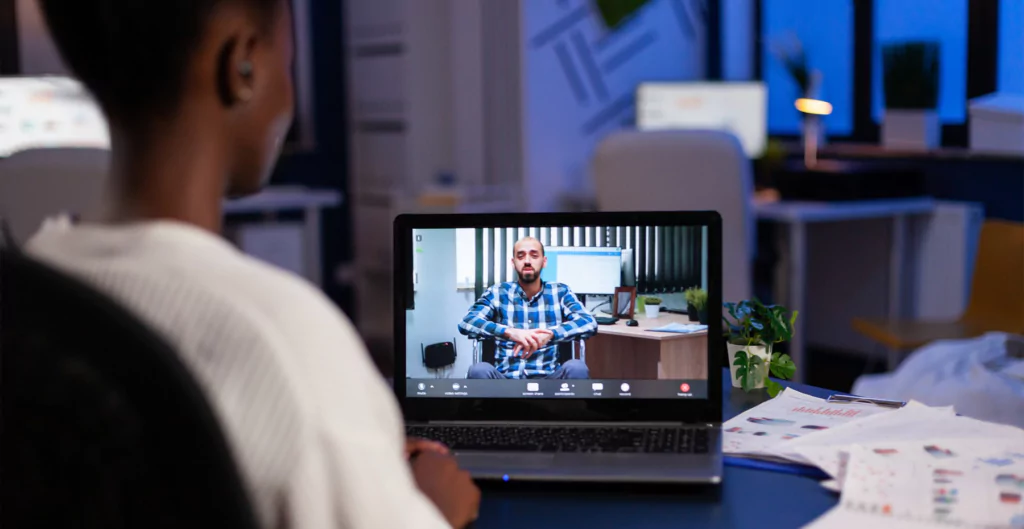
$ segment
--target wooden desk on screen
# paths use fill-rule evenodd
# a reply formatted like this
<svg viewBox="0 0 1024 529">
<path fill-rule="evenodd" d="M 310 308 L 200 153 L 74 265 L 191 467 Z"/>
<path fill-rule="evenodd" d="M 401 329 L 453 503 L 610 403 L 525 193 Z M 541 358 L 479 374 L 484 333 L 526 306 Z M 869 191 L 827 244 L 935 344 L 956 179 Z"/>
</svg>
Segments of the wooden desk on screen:
<svg viewBox="0 0 1024 529">
<path fill-rule="evenodd" d="M 708 377 L 708 341 L 706 332 L 688 334 L 653 332 L 646 330 L 672 323 L 690 323 L 687 316 L 663 313 L 657 319 L 650 319 L 641 314 L 637 314 L 638 327 L 627 327 L 624 319 L 612 325 L 599 325 L 598 334 L 586 341 L 586 362 L 592 379 L 702 379 Z"/>
</svg>

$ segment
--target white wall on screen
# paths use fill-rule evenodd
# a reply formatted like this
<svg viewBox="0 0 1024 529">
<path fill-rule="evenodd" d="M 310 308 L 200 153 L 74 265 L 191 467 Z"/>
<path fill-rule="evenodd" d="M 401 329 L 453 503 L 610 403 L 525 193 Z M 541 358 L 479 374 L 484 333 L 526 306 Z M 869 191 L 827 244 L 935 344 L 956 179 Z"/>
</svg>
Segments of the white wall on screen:
<svg viewBox="0 0 1024 529">
<path fill-rule="evenodd" d="M 425 368 L 422 361 L 421 346 L 455 340 L 457 355 L 455 366 L 447 369 L 446 375 L 455 378 L 465 378 L 472 361 L 473 342 L 459 333 L 457 327 L 475 300 L 473 290 L 460 290 L 456 288 L 455 275 L 451 270 L 456 264 L 456 230 L 416 230 L 413 236 L 421 236 L 421 240 L 416 244 L 419 257 L 419 283 L 415 295 L 415 309 L 406 312 L 406 368 L 408 378 L 433 378 L 439 374 Z"/>
</svg>

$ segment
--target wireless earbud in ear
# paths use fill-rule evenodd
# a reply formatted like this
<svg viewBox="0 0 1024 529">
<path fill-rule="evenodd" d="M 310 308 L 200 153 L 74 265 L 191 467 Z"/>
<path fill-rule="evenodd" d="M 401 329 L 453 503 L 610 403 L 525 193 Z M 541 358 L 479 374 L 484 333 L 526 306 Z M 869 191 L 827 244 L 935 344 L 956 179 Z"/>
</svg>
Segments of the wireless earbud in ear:
<svg viewBox="0 0 1024 529">
<path fill-rule="evenodd" d="M 248 60 L 244 60 L 241 62 L 239 62 L 239 75 L 243 77 L 251 77 L 253 74 L 253 63 Z"/>
</svg>

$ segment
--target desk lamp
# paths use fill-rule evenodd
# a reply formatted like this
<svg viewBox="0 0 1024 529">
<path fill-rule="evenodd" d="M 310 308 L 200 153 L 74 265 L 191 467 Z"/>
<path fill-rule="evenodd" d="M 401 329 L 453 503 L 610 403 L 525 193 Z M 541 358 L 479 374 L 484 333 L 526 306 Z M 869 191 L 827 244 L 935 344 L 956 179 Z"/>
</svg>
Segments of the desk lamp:
<svg viewBox="0 0 1024 529">
<path fill-rule="evenodd" d="M 804 158 L 806 166 L 810 168 L 817 164 L 817 152 L 822 132 L 820 116 L 830 115 L 832 111 L 832 104 L 819 99 L 805 98 L 800 98 L 795 101 L 796 109 L 804 114 L 803 140 L 804 146 Z"/>
</svg>

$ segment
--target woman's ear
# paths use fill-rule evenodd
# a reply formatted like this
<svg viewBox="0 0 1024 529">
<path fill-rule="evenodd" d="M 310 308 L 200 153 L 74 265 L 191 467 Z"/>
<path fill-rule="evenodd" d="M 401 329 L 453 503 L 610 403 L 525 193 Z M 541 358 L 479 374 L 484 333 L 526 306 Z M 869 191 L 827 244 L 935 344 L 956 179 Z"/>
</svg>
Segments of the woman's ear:
<svg viewBox="0 0 1024 529">
<path fill-rule="evenodd" d="M 256 39 L 254 35 L 249 37 L 239 36 L 230 38 L 222 45 L 219 55 L 217 69 L 217 85 L 220 98 L 225 107 L 232 107 L 246 103 L 253 98 L 255 85 L 254 80 L 257 74 L 253 54 Z"/>
</svg>

